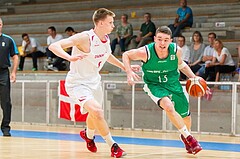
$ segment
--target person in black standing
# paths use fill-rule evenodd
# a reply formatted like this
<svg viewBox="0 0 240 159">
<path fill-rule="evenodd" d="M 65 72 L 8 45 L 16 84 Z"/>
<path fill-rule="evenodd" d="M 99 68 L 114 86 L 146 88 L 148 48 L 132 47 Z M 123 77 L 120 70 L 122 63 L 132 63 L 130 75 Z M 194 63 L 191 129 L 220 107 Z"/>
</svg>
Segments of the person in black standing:
<svg viewBox="0 0 240 159">
<path fill-rule="evenodd" d="M 11 112 L 12 107 L 10 95 L 10 81 L 15 83 L 16 79 L 16 75 L 18 63 L 18 50 L 16 44 L 13 39 L 9 36 L 5 34 L 2 33 L 3 22 L 1 18 L 0 19 L 0 97 L 1 107 L 3 112 L 3 116 L 1 126 L 1 130 L 3 134 L 3 136 L 11 136 L 10 130 Z M 11 65 L 10 60 L 10 55 L 13 59 L 13 65 L 11 75 L 10 75 L 8 67 L 12 66 Z"/>
</svg>

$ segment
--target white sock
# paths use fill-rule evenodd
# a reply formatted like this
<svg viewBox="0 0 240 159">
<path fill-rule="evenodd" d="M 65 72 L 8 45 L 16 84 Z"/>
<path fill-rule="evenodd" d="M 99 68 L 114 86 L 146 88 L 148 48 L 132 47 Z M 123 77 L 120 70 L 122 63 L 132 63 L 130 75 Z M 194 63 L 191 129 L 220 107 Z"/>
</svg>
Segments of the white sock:
<svg viewBox="0 0 240 159">
<path fill-rule="evenodd" d="M 107 134 L 109 135 L 103 136 L 103 138 L 105 141 L 109 146 L 110 147 L 112 147 L 113 144 L 116 143 L 113 139 L 111 135 L 111 133 Z"/>
<path fill-rule="evenodd" d="M 179 132 L 186 138 L 190 135 L 191 135 L 186 126 L 186 124 L 183 128 L 179 129 Z"/>
<path fill-rule="evenodd" d="M 87 126 L 86 132 L 88 140 L 89 139 L 93 139 L 94 138 L 94 134 L 95 130 L 89 129 Z"/>
</svg>

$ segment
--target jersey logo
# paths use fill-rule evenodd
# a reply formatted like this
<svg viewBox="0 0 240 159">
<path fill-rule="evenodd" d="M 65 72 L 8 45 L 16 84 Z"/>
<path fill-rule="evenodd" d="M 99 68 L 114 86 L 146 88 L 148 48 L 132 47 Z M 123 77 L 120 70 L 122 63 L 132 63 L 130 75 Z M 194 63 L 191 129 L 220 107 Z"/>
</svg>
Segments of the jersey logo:
<svg viewBox="0 0 240 159">
<path fill-rule="evenodd" d="M 99 54 L 94 56 L 96 57 L 94 58 L 100 58 L 104 56 L 104 54 Z"/>
<path fill-rule="evenodd" d="M 175 55 L 171 55 L 170 58 L 170 60 L 175 60 Z"/>
<path fill-rule="evenodd" d="M 162 61 L 158 61 L 158 63 L 164 63 L 168 61 L 165 60 L 160 60 Z"/>
<path fill-rule="evenodd" d="M 4 47 L 5 46 L 5 42 L 2 42 L 2 47 Z"/>
<path fill-rule="evenodd" d="M 98 64 L 98 69 L 101 65 L 102 61 L 101 60 Z"/>
<path fill-rule="evenodd" d="M 99 42 L 97 41 L 96 40 L 94 44 L 95 48 L 96 46 L 100 46 Z"/>
</svg>

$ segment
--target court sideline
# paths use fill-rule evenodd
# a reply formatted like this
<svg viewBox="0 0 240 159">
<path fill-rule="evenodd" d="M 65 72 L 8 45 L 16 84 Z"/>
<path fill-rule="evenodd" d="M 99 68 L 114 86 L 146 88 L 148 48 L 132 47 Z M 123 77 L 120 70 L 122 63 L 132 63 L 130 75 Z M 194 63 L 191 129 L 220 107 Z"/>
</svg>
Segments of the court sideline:
<svg viewBox="0 0 240 159">
<path fill-rule="evenodd" d="M 98 148 L 98 153 L 90 153 L 85 146 L 85 144 L 78 134 L 83 128 L 65 127 L 60 126 L 26 125 L 12 124 L 12 137 L 0 137 L 0 153 L 1 159 L 13 159 L 18 158 L 23 159 L 40 159 L 44 158 L 49 159 L 63 159 L 67 158 L 72 159 L 106 159 L 110 158 L 110 150 L 101 137 L 97 135 L 95 140 Z M 200 142 L 204 149 L 198 154 L 194 156 L 186 153 L 182 143 L 178 138 L 178 133 L 165 133 L 149 131 L 111 130 L 112 134 L 114 138 L 128 154 L 128 155 L 123 158 L 152 159 L 172 159 L 170 158 L 179 159 L 193 158 L 206 159 L 240 159 L 240 137 L 235 137 L 212 135 L 203 135 L 193 134 Z"/>
</svg>

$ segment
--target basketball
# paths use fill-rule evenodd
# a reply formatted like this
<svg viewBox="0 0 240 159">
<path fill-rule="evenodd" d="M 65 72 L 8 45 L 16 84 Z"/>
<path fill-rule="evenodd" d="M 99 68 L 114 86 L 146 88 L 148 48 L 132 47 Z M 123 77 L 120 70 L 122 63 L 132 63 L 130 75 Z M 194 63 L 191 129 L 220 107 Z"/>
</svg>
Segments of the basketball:
<svg viewBox="0 0 240 159">
<path fill-rule="evenodd" d="M 206 94 L 207 86 L 206 82 L 203 78 L 199 77 L 195 77 L 193 78 L 189 78 L 186 83 L 186 90 L 189 95 L 195 97 L 199 97 L 204 96 L 205 92 Z"/>
</svg>

